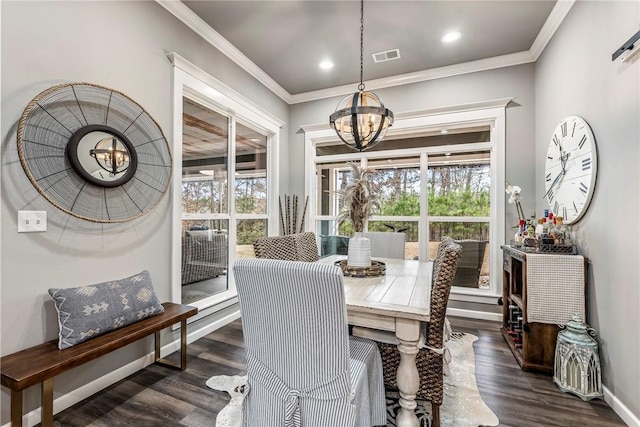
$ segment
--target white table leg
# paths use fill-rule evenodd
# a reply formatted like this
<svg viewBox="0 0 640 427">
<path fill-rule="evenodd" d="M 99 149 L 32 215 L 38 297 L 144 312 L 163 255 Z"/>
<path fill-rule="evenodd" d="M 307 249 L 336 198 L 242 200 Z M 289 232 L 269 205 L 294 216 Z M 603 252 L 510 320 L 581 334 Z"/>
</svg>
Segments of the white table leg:
<svg viewBox="0 0 640 427">
<path fill-rule="evenodd" d="M 400 353 L 400 362 L 397 373 L 397 383 L 400 394 L 399 404 L 401 408 L 396 420 L 397 427 L 419 427 L 419 421 L 415 413 L 415 409 L 417 405 L 415 401 L 420 379 L 416 364 L 416 355 L 418 352 L 418 343 L 420 326 L 418 321 L 396 319 L 396 336 L 399 341 L 398 349 Z"/>
</svg>

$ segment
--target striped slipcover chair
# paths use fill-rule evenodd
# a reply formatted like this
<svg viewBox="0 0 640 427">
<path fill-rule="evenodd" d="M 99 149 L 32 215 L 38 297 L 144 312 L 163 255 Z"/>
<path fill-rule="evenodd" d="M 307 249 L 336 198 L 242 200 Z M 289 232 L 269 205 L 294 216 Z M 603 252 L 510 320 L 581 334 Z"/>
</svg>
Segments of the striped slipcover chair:
<svg viewBox="0 0 640 427">
<path fill-rule="evenodd" d="M 234 272 L 242 316 L 242 324 L 247 355 L 247 385 L 243 402 L 243 426 L 373 426 L 386 424 L 386 408 L 380 355 L 375 342 L 361 338 L 350 338 L 348 333 L 342 271 L 334 265 L 265 259 L 240 259 L 234 265 Z"/>
</svg>

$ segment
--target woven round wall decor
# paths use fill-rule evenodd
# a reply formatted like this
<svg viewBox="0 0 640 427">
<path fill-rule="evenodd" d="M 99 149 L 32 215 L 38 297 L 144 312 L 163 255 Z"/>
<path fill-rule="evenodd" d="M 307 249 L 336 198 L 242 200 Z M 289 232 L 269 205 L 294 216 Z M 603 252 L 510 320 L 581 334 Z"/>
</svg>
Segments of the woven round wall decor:
<svg viewBox="0 0 640 427">
<path fill-rule="evenodd" d="M 158 124 L 140 105 L 119 91 L 88 83 L 69 83 L 52 87 L 37 95 L 27 106 L 20 119 L 17 135 L 18 154 L 24 171 L 38 192 L 57 208 L 80 219 L 101 223 L 118 223 L 133 220 L 147 213 L 157 205 L 167 191 L 171 178 L 171 155 L 168 143 Z"/>
</svg>

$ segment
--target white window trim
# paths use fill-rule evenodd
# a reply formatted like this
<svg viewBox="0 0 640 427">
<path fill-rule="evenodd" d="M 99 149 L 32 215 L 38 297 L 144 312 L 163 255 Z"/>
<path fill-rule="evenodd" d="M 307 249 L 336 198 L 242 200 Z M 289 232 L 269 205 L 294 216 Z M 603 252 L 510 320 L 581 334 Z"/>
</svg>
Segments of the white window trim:
<svg viewBox="0 0 640 427">
<path fill-rule="evenodd" d="M 469 288 L 452 289 L 452 293 L 477 297 L 488 303 L 502 294 L 502 259 L 500 247 L 505 240 L 505 197 L 504 184 L 505 180 L 506 122 L 506 106 L 513 98 L 505 98 L 463 105 L 442 107 L 408 113 L 397 114 L 394 124 L 388 131 L 387 138 L 409 135 L 458 124 L 484 123 L 491 126 L 491 140 L 487 143 L 472 144 L 474 148 L 488 148 L 491 152 L 491 188 L 492 200 L 489 217 L 474 218 L 473 221 L 490 221 L 490 257 L 491 279 L 489 291 Z M 305 136 L 305 196 L 309 196 L 309 219 L 306 223 L 307 232 L 315 230 L 316 220 L 323 217 L 317 216 L 317 199 L 311 195 L 315 195 L 316 145 L 337 140 L 335 131 L 326 125 L 313 125 L 301 126 Z M 441 148 L 429 147 L 430 148 L 394 150 L 394 156 L 420 155 L 421 168 L 426 167 L 429 153 L 441 152 Z M 427 201 L 421 198 L 421 212 L 419 226 L 419 236 L 428 236 Z M 347 155 L 322 156 L 322 162 L 343 161 L 361 161 L 363 154 L 356 152 Z M 449 152 L 465 151 L 471 144 L 461 144 L 447 148 Z M 373 158 L 386 156 L 375 151 L 366 155 Z M 427 258 L 425 246 L 420 251 L 420 259 Z M 426 174 L 422 183 L 426 189 Z M 456 221 L 462 220 L 456 217 Z"/>
<path fill-rule="evenodd" d="M 172 209 L 171 297 L 172 302 L 180 303 L 182 297 L 181 274 L 181 229 L 179 225 L 183 218 L 181 207 L 182 183 L 182 154 L 183 98 L 186 97 L 234 119 L 230 121 L 230 137 L 235 141 L 235 120 L 249 125 L 267 136 L 267 187 L 270 194 L 267 204 L 267 214 L 254 215 L 250 218 L 266 218 L 268 229 L 278 229 L 278 200 L 276 196 L 279 186 L 279 130 L 285 123 L 174 52 L 167 55 L 173 66 L 173 177 L 171 197 Z M 230 214 L 235 211 L 233 192 L 229 190 L 229 213 L 210 215 L 211 219 L 228 219 L 229 252 L 227 273 L 228 281 L 228 290 L 190 304 L 199 308 L 199 315 L 189 320 L 195 320 L 227 306 L 229 301 L 237 297 L 237 293 L 232 268 L 235 259 L 236 233 L 236 221 L 248 215 Z M 230 161 L 228 174 L 234 177 L 235 162 Z M 234 159 L 235 145 L 231 145 L 229 159 Z"/>
</svg>

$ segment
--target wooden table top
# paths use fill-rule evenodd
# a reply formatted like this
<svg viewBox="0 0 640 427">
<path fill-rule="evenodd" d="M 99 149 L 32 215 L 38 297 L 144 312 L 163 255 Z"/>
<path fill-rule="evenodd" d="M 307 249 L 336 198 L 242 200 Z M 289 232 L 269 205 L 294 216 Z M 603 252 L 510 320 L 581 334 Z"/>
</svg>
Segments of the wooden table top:
<svg viewBox="0 0 640 427">
<path fill-rule="evenodd" d="M 348 311 L 368 313 L 397 318 L 411 319 L 425 321 L 429 321 L 432 268 L 432 262 L 422 262 L 415 260 L 408 260 L 372 257 L 376 261 L 380 261 L 386 263 L 386 275 L 375 277 L 344 277 L 346 303 Z M 330 263 L 346 259 L 345 255 L 332 255 L 321 259 L 319 262 Z"/>
</svg>

